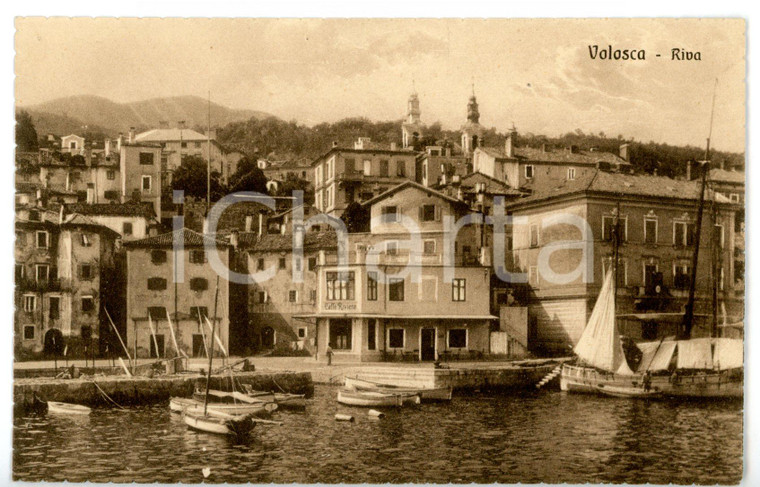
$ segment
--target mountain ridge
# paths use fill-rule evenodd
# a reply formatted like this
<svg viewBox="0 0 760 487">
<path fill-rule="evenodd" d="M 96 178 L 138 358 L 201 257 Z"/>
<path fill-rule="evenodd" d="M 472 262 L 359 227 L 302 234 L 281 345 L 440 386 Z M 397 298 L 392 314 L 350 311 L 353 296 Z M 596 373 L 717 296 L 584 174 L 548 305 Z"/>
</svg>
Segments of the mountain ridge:
<svg viewBox="0 0 760 487">
<path fill-rule="evenodd" d="M 124 103 L 115 102 L 105 97 L 94 95 L 74 95 L 59 98 L 33 105 L 17 106 L 17 110 L 25 110 L 30 113 L 40 135 L 51 133 L 59 135 L 75 132 L 100 132 L 106 135 L 113 136 L 119 133 L 125 133 L 133 126 L 139 131 L 158 127 L 161 121 L 169 122 L 170 126 L 176 126 L 178 122 L 184 120 L 188 128 L 200 127 L 206 128 L 209 110 L 209 101 L 198 96 L 190 95 L 167 97 L 159 97 Z M 212 102 L 210 106 L 212 124 L 216 127 L 222 127 L 233 122 L 274 117 L 270 114 L 262 111 L 229 108 Z"/>
</svg>

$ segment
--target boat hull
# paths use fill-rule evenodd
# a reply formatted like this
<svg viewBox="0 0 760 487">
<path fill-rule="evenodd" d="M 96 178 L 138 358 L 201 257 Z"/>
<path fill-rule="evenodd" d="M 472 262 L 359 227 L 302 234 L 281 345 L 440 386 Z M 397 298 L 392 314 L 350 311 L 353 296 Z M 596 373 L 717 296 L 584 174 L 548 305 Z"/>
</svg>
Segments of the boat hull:
<svg viewBox="0 0 760 487">
<path fill-rule="evenodd" d="M 264 417 L 269 415 L 269 413 L 277 409 L 277 405 L 273 403 L 263 403 L 255 404 L 240 403 L 236 404 L 218 403 L 209 403 L 207 407 L 208 414 L 213 414 L 217 412 L 223 415 L 252 415 L 258 417 Z M 204 405 L 202 401 L 186 398 L 172 398 L 170 401 L 170 410 L 174 412 L 184 412 L 203 415 Z"/>
<path fill-rule="evenodd" d="M 183 420 L 190 428 L 199 431 L 216 434 L 242 437 L 248 435 L 256 424 L 248 416 L 232 419 L 221 418 L 208 415 L 199 415 L 187 413 L 183 413 Z"/>
<path fill-rule="evenodd" d="M 660 392 L 663 396 L 674 397 L 705 398 L 743 398 L 743 370 L 727 370 L 711 372 L 699 372 L 691 374 L 681 374 L 675 377 L 667 375 L 651 375 L 650 380 L 650 390 Z M 624 388 L 641 387 L 644 378 L 643 374 L 625 375 L 606 373 L 594 368 L 564 364 L 560 376 L 560 389 L 569 392 L 598 394 L 600 386 Z"/>
<path fill-rule="evenodd" d="M 355 377 L 345 377 L 345 387 L 359 391 L 375 391 L 392 394 L 414 394 L 419 395 L 422 401 L 451 401 L 454 388 L 449 387 L 429 388 L 411 388 L 378 383 Z"/>
<path fill-rule="evenodd" d="M 75 404 L 67 403 L 47 401 L 48 412 L 53 413 L 65 414 L 82 415 L 90 415 L 91 409 L 85 406 Z"/>
<path fill-rule="evenodd" d="M 417 404 L 421 401 L 419 395 L 405 394 L 391 394 L 373 391 L 359 391 L 343 389 L 339 390 L 337 399 L 339 403 L 352 406 L 369 407 L 399 407 L 408 404 Z"/>
</svg>

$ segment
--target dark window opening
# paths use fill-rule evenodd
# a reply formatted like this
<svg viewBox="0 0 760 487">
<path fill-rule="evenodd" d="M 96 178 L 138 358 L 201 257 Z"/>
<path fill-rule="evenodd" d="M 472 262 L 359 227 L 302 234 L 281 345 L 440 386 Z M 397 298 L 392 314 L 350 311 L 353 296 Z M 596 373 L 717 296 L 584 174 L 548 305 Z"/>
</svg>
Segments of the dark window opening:
<svg viewBox="0 0 760 487">
<path fill-rule="evenodd" d="M 352 336 L 352 324 L 350 319 L 330 319 L 329 326 L 329 345 L 332 349 L 339 350 L 351 350 L 352 346 L 351 342 Z"/>
<path fill-rule="evenodd" d="M 466 329 L 452 329 L 448 331 L 448 348 L 466 348 L 467 344 L 467 333 Z"/>
<path fill-rule="evenodd" d="M 388 330 L 388 344 L 389 348 L 404 348 L 404 329 L 394 328 Z"/>
<path fill-rule="evenodd" d="M 389 301 L 404 301 L 404 280 L 399 278 L 390 278 L 388 283 L 389 293 Z"/>
</svg>

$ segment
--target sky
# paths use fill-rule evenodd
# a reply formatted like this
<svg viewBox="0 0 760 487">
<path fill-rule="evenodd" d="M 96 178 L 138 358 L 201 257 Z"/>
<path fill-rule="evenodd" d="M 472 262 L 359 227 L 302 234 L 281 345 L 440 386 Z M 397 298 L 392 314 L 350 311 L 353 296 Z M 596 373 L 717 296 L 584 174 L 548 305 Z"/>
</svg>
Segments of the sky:
<svg viewBox="0 0 760 487">
<path fill-rule="evenodd" d="M 309 20 L 281 19 L 117 19 L 17 18 L 15 44 L 16 104 L 27 106 L 63 96 L 89 94 L 124 102 L 164 96 L 197 95 L 229 107 L 260 110 L 308 125 L 359 116 L 377 120 L 394 120 L 404 117 L 408 96 L 414 89 L 419 95 L 423 123 L 440 122 L 445 128 L 457 129 L 465 122 L 467 101 L 474 88 L 480 108 L 481 124 L 503 131 L 514 124 L 518 132 L 551 135 L 577 130 L 658 142 L 704 146 L 710 127 L 711 103 L 717 77 L 712 146 L 718 150 L 743 151 L 745 146 L 745 25 L 743 20 L 703 19 L 482 20 L 438 19 Z M 645 61 L 592 60 L 588 45 L 646 51 Z M 672 47 L 700 53 L 701 61 L 671 61 Z"/>
</svg>

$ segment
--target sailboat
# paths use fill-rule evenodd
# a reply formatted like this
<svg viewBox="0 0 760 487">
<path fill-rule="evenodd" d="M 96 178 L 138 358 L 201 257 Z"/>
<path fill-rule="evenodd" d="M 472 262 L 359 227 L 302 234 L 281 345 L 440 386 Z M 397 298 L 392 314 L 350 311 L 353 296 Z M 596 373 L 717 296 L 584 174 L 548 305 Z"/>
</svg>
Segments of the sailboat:
<svg viewBox="0 0 760 487">
<path fill-rule="evenodd" d="M 218 299 L 219 289 L 219 276 L 217 276 L 214 317 L 211 333 L 208 370 L 206 378 L 205 391 L 202 411 L 195 413 L 188 411 L 187 409 L 183 411 L 183 420 L 190 428 L 204 432 L 234 436 L 240 438 L 246 438 L 251 432 L 256 424 L 252 419 L 251 415 L 236 415 L 220 414 L 216 411 L 214 415 L 209 411 L 208 402 L 213 359 L 214 345 L 217 318 L 216 311 L 216 303 Z"/>
<path fill-rule="evenodd" d="M 615 276 L 617 265 L 617 223 L 615 237 L 615 260 L 613 270 L 607 274 L 589 320 L 574 350 L 577 357 L 576 364 L 563 364 L 560 376 L 560 386 L 563 391 L 599 393 L 621 397 L 647 397 L 649 392 L 666 396 L 703 398 L 710 397 L 743 398 L 743 340 L 713 337 L 691 338 L 696 280 L 696 272 L 692 273 L 688 298 L 678 339 L 674 337 L 636 344 L 643 354 L 636 371 L 631 370 L 624 353 L 616 323 Z M 697 217 L 692 269 L 697 269 L 699 243 L 707 168 L 704 167 Z"/>
</svg>

